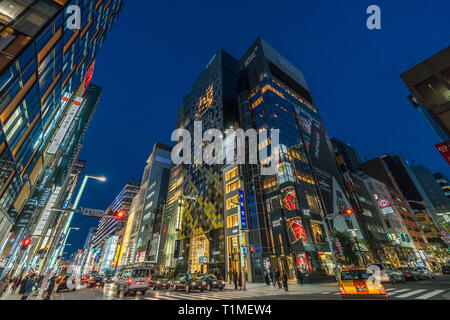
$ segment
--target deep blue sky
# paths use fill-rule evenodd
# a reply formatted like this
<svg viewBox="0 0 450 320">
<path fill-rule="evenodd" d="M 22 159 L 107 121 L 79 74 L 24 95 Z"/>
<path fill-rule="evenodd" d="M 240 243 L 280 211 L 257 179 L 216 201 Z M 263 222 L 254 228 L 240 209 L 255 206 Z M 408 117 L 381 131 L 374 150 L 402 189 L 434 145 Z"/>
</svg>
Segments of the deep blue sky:
<svg viewBox="0 0 450 320">
<path fill-rule="evenodd" d="M 176 124 L 177 111 L 196 77 L 208 63 L 218 48 L 222 48 L 239 59 L 258 36 L 262 37 L 303 72 L 331 137 L 335 136 L 349 143 L 357 149 L 362 157 L 373 158 L 383 153 L 398 152 L 408 159 L 427 166 L 432 170 L 449 174 L 449 167 L 433 146 L 439 142 L 407 99 L 408 92 L 399 75 L 418 59 L 429 57 L 449 45 L 450 33 L 449 0 L 369 1 L 280 1 L 149 1 L 125 0 L 125 7 L 107 38 L 97 57 L 93 82 L 103 87 L 101 102 L 85 138 L 81 158 L 87 160 L 86 173 L 105 175 L 109 181 L 103 185 L 91 181 L 81 201 L 80 206 L 105 209 L 130 178 L 141 179 L 143 169 L 155 140 L 170 144 L 170 135 Z M 73 243 L 70 251 L 82 247 L 89 227 L 97 225 L 97 220 L 76 217 L 72 226 L 82 226 L 81 232 L 73 231 L 68 243 Z M 366 8 L 372 4 L 380 5 L 382 15 L 382 30 L 369 31 L 366 27 Z"/>
</svg>

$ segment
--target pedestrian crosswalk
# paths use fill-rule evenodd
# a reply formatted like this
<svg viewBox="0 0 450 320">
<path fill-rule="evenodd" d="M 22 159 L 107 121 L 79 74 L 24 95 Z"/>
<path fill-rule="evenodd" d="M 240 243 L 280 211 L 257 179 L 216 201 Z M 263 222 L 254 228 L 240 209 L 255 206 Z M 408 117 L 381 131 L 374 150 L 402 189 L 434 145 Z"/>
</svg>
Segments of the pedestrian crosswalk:
<svg viewBox="0 0 450 320">
<path fill-rule="evenodd" d="M 246 299 L 254 297 L 256 298 L 262 295 L 259 291 L 258 293 L 246 291 L 235 291 L 227 290 L 225 291 L 199 292 L 193 292 L 189 293 L 181 292 L 170 292 L 164 291 L 152 293 L 151 295 L 147 295 L 143 300 L 227 300 L 242 299 Z M 265 295 L 274 295 L 272 294 L 262 294 Z"/>
<path fill-rule="evenodd" d="M 439 290 L 429 289 L 416 289 L 406 288 L 402 289 L 396 288 L 390 288 L 386 290 L 389 297 L 395 299 L 408 299 L 427 300 L 432 298 L 436 299 L 440 295 L 445 293 L 449 290 L 437 289 Z M 340 292 L 323 292 L 322 295 L 340 295 Z"/>
</svg>

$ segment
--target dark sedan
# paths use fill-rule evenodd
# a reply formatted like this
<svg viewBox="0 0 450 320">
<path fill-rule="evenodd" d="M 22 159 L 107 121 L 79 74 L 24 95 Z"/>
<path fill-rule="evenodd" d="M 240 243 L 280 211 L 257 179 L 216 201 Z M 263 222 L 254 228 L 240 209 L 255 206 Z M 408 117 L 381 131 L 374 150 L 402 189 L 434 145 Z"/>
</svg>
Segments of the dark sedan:
<svg viewBox="0 0 450 320">
<path fill-rule="evenodd" d="M 153 290 L 162 289 L 169 289 L 170 285 L 169 281 L 167 278 L 162 275 L 153 275 L 151 278 L 150 282 L 150 286 Z"/>
<path fill-rule="evenodd" d="M 199 277 L 199 279 L 203 281 L 206 288 L 206 290 L 210 291 L 214 289 L 216 289 L 223 290 L 225 287 L 225 283 L 223 280 L 219 280 L 214 274 L 204 274 Z"/>
<path fill-rule="evenodd" d="M 105 284 L 105 281 L 103 277 L 98 277 L 100 276 L 92 278 L 89 282 L 88 285 L 89 288 L 94 288 L 99 287 L 103 288 Z"/>
</svg>

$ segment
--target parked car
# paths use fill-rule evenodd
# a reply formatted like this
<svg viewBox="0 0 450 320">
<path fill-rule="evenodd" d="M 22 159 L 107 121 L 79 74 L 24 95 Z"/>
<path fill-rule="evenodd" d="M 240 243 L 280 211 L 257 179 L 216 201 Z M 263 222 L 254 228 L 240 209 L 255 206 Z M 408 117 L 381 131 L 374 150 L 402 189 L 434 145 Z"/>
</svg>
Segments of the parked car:
<svg viewBox="0 0 450 320">
<path fill-rule="evenodd" d="M 421 275 L 423 280 L 424 279 L 435 279 L 435 277 L 434 273 L 429 270 L 428 268 L 424 267 L 416 267 L 415 270 L 417 270 Z"/>
<path fill-rule="evenodd" d="M 442 269 L 442 273 L 445 274 L 450 274 L 450 265 L 445 265 L 447 266 L 443 266 Z"/>
<path fill-rule="evenodd" d="M 93 278 L 89 281 L 88 286 L 90 288 L 94 288 L 99 287 L 103 288 L 105 284 L 105 281 L 103 277 L 98 276 Z"/>
<path fill-rule="evenodd" d="M 220 280 L 213 274 L 206 274 L 199 276 L 199 279 L 206 283 L 205 284 L 207 285 L 205 286 L 206 290 L 210 291 L 213 289 L 215 289 L 224 290 L 225 284 L 226 283 L 222 280 Z"/>
<path fill-rule="evenodd" d="M 170 286 L 169 281 L 167 278 L 162 275 L 153 275 L 152 277 L 151 275 L 150 286 L 152 288 L 154 289 L 152 290 L 163 289 L 169 289 Z"/>
<path fill-rule="evenodd" d="M 204 291 L 206 284 L 206 283 L 201 280 L 195 275 L 193 275 L 189 273 L 182 273 L 180 274 L 179 274 L 172 280 L 170 284 L 170 288 L 175 291 L 180 288 L 182 288 L 188 293 L 193 290 L 199 290 L 202 292 Z"/>
<path fill-rule="evenodd" d="M 421 273 L 414 269 L 415 268 L 408 267 L 399 268 L 401 269 L 399 270 L 402 271 L 406 280 L 415 280 L 413 281 L 421 280 L 422 278 Z"/>
<path fill-rule="evenodd" d="M 150 281 L 150 268 L 134 267 L 122 269 L 116 276 L 116 284 L 117 286 L 116 291 L 118 295 L 122 292 L 124 296 L 128 295 L 130 293 L 135 292 L 133 293 L 140 292 L 143 294 L 148 290 Z"/>
<path fill-rule="evenodd" d="M 390 282 L 394 284 L 398 282 L 406 282 L 403 272 L 400 271 L 389 264 L 379 263 L 381 264 L 375 264 L 371 266 L 377 266 L 380 270 L 380 277 L 379 281 L 383 283 Z"/>
</svg>

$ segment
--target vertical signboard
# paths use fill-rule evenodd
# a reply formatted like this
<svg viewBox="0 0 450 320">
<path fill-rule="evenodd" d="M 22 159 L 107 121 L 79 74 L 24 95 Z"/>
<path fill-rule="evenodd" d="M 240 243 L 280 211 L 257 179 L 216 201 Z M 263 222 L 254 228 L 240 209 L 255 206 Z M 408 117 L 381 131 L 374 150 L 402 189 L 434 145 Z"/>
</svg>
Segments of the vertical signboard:
<svg viewBox="0 0 450 320">
<path fill-rule="evenodd" d="M 244 194 L 243 190 L 239 190 L 240 207 L 241 221 L 241 227 L 243 228 L 247 228 L 246 219 L 245 211 Z"/>
</svg>

